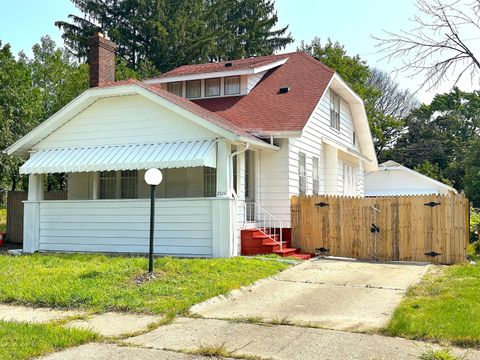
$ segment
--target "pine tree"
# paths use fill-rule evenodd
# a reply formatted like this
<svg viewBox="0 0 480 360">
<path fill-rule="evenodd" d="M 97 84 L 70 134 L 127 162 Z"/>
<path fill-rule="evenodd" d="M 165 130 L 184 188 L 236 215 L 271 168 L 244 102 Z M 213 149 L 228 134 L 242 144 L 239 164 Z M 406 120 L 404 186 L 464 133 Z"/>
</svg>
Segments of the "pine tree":
<svg viewBox="0 0 480 360">
<path fill-rule="evenodd" d="M 157 70 L 162 72 L 170 70 L 180 65 L 271 54 L 275 51 L 283 48 L 293 41 L 287 26 L 279 29 L 275 29 L 278 20 L 273 0 L 71 0 L 78 9 L 82 12 L 83 16 L 69 15 L 71 22 L 56 21 L 56 26 L 63 30 L 63 37 L 66 47 L 80 59 L 86 60 L 88 52 L 88 37 L 95 32 L 107 33 L 119 47 L 117 53 L 131 69 L 151 68 L 152 63 Z"/>
</svg>

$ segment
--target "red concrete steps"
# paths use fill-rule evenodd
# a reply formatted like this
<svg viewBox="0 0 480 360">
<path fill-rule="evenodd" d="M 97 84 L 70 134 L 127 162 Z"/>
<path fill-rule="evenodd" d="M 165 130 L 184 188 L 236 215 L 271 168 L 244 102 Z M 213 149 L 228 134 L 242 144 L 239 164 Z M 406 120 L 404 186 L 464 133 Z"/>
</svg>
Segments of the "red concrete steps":
<svg viewBox="0 0 480 360">
<path fill-rule="evenodd" d="M 272 235 L 271 237 L 267 235 L 255 228 L 250 229 L 245 229 L 241 231 L 241 254 L 245 256 L 268 254 L 276 254 L 282 257 L 292 257 L 301 260 L 307 260 L 314 256 L 314 254 L 306 253 L 301 253 L 299 249 L 291 247 L 291 238 L 289 229 L 283 229 L 284 231 L 282 235 L 283 240 L 281 248 L 279 242 L 279 235 Z"/>
</svg>

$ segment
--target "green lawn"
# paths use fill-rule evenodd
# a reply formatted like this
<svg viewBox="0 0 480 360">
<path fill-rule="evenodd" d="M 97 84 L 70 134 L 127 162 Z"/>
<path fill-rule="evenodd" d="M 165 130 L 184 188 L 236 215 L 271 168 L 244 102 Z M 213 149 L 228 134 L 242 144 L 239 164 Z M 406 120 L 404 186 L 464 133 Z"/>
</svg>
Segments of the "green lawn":
<svg viewBox="0 0 480 360">
<path fill-rule="evenodd" d="M 0 321 L 0 359 L 5 360 L 20 360 L 42 355 L 51 352 L 60 350 L 68 347 L 82 344 L 97 339 L 96 335 L 87 331 L 78 329 L 67 329 L 60 326 L 49 325 L 6 322 Z"/>
<path fill-rule="evenodd" d="M 0 232 L 5 231 L 6 229 L 6 209 L 0 209 Z"/>
<path fill-rule="evenodd" d="M 433 272 L 427 275 L 421 283 L 409 289 L 405 298 L 395 311 L 387 330 L 390 335 L 437 341 L 446 341 L 459 346 L 480 346 L 480 266 L 474 265 L 457 265 L 448 267 L 439 273 Z"/>
<path fill-rule="evenodd" d="M 14 302 L 28 305 L 67 308 L 81 308 L 97 311 L 106 311 L 110 310 L 155 313 L 185 313 L 188 308 L 194 304 L 276 273 L 289 265 L 273 260 L 263 260 L 252 258 L 210 259 L 194 259 L 160 258 L 155 260 L 156 279 L 144 282 L 135 281 L 141 274 L 145 274 L 147 259 L 140 257 L 112 257 L 101 255 L 69 254 L 60 255 L 56 254 L 46 255 L 37 254 L 29 256 L 0 256 L 0 273 L 2 277 L 0 284 L 0 302 Z"/>
</svg>

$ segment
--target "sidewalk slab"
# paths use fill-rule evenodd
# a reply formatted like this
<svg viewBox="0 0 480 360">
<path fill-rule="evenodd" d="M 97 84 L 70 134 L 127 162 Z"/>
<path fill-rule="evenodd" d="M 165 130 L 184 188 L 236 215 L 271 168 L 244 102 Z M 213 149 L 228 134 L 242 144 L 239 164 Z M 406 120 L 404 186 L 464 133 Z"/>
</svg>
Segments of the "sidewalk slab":
<svg viewBox="0 0 480 360">
<path fill-rule="evenodd" d="M 298 324 L 311 324 L 330 329 L 356 331 L 370 331 L 385 327 L 393 311 L 400 302 L 407 287 L 419 281 L 428 269 L 428 265 L 392 263 L 367 262 L 343 259 L 313 259 L 286 270 L 275 276 L 258 282 L 252 286 L 233 291 L 229 295 L 215 297 L 190 308 L 190 313 L 207 318 L 224 319 L 258 317 L 268 321 L 285 319 Z"/>
<path fill-rule="evenodd" d="M 37 359 L 38 360 L 113 360 L 111 359 L 120 360 L 180 360 L 207 359 L 204 357 L 196 356 L 153 349 L 147 349 L 141 348 L 120 346 L 109 344 L 88 344 L 45 356 Z"/>
<path fill-rule="evenodd" d="M 98 315 L 96 315 L 83 319 L 75 320 L 66 324 L 65 327 L 73 327 L 87 329 L 106 337 L 115 337 L 128 335 L 137 333 L 148 329 L 149 325 L 153 324 L 161 320 L 161 317 L 157 316 L 117 313 L 110 312 Z"/>
<path fill-rule="evenodd" d="M 48 322 L 65 318 L 73 316 L 83 315 L 83 312 L 79 311 L 67 310 L 57 310 L 46 308 L 36 308 L 21 306 L 0 304 L 0 320 L 7 321 L 26 322 L 37 323 L 41 323 Z"/>
<path fill-rule="evenodd" d="M 340 331 L 277 325 L 278 326 L 241 323 L 233 323 L 225 320 L 179 318 L 173 323 L 159 328 L 150 333 L 127 339 L 128 343 L 150 348 L 180 350 L 194 350 L 202 346 L 224 346 L 230 351 L 237 355 L 246 355 L 283 360 L 308 359 L 353 359 L 357 360 L 384 359 L 417 359 L 420 354 L 429 349 L 439 349 L 437 345 L 411 341 L 406 339 Z M 458 356 L 466 355 L 465 359 L 480 359 L 480 352 L 472 350 L 468 351 L 456 348 L 452 351 Z"/>
</svg>

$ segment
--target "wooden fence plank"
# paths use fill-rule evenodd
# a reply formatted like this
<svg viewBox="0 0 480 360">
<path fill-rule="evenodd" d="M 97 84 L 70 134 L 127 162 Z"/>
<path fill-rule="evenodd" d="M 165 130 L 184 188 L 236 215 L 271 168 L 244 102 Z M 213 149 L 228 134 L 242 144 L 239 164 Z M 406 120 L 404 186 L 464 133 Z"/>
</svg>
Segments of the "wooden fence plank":
<svg viewBox="0 0 480 360">
<path fill-rule="evenodd" d="M 292 237 L 293 245 L 305 251 L 314 252 L 320 248 L 328 249 L 327 255 L 350 257 L 369 260 L 374 259 L 389 261 L 417 261 L 450 264 L 466 261 L 466 247 L 468 240 L 468 213 L 469 203 L 463 194 L 442 196 L 438 195 L 363 198 L 328 196 L 301 196 L 292 198 Z M 381 230 L 377 233 L 371 232 L 373 224 Z M 425 255 L 432 252 L 442 255 L 433 256 Z M 314 205 L 320 203 L 329 204 L 322 207 Z M 428 203 L 440 203 L 435 206 L 427 206 Z"/>
</svg>

